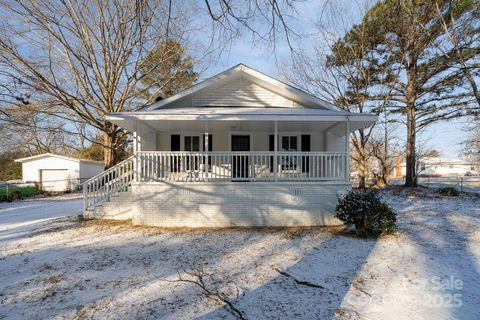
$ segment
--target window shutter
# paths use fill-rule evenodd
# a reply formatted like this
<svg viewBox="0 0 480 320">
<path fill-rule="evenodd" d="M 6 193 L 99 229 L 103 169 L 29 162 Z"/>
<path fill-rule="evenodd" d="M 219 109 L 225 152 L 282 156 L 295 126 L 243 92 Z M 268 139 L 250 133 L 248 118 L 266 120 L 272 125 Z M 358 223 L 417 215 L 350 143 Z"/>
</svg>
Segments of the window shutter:
<svg viewBox="0 0 480 320">
<path fill-rule="evenodd" d="M 310 152 L 311 150 L 311 136 L 309 135 L 301 135 L 301 151 L 304 152 Z M 302 172 L 309 172 L 309 166 L 310 168 L 309 161 L 309 157 L 303 156 L 302 157 Z"/>
<path fill-rule="evenodd" d="M 180 151 L 180 135 L 171 135 L 171 151 Z M 178 172 L 179 170 L 179 160 L 177 157 L 173 156 L 171 156 L 170 159 L 170 171 L 173 172 Z"/>
<path fill-rule="evenodd" d="M 274 151 L 274 135 L 269 135 L 269 151 Z M 270 156 L 270 171 L 272 174 L 274 167 L 273 169 L 274 161 L 273 156 Z"/>
<path fill-rule="evenodd" d="M 171 151 L 180 151 L 180 135 L 171 135 Z"/>
</svg>

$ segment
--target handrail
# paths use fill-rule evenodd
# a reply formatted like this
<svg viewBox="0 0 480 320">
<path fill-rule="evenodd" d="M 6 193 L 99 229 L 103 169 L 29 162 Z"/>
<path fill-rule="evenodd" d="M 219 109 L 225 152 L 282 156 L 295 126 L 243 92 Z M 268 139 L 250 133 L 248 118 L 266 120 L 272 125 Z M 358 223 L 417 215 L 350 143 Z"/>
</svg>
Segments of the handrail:
<svg viewBox="0 0 480 320">
<path fill-rule="evenodd" d="M 98 204 L 108 199 L 113 195 L 126 190 L 135 176 L 134 165 L 135 154 L 112 167 L 89 179 L 83 183 L 84 203 L 84 209 L 87 210 L 94 208 Z"/>
<path fill-rule="evenodd" d="M 135 155 L 133 155 L 128 158 L 105 170 L 95 176 L 94 176 L 82 183 L 85 184 L 93 180 L 99 176 L 106 174 L 113 171 L 116 167 L 121 166 L 125 163 L 135 158 Z"/>
</svg>

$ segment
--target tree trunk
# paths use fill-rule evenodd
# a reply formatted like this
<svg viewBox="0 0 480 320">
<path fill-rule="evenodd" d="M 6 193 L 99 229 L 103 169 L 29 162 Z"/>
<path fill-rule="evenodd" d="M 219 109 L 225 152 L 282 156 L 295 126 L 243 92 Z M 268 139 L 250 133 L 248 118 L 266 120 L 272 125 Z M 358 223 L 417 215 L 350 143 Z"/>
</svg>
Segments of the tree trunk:
<svg viewBox="0 0 480 320">
<path fill-rule="evenodd" d="M 476 100 L 479 107 L 480 107 L 480 92 L 477 85 L 475 80 L 471 74 L 465 66 L 462 69 L 462 70 L 464 74 L 471 86 L 473 94 Z"/>
<path fill-rule="evenodd" d="M 386 164 L 381 164 L 381 169 L 379 174 L 376 178 L 375 185 L 378 187 L 382 188 L 386 186 L 387 184 Z"/>
<path fill-rule="evenodd" d="M 103 144 L 104 160 L 104 164 L 105 170 L 115 165 L 119 160 L 119 152 L 120 154 L 119 145 L 119 138 L 117 130 L 117 126 L 109 123 L 105 123 L 105 129 L 103 133 Z"/>
<path fill-rule="evenodd" d="M 365 158 L 363 154 L 360 154 L 358 160 L 358 166 L 359 184 L 359 188 L 364 189 L 366 188 L 366 162 Z"/>
<path fill-rule="evenodd" d="M 105 170 L 111 167 L 115 164 L 115 159 L 114 142 L 114 138 L 110 134 L 104 133 L 103 136 L 104 136 L 103 143 L 104 163 Z"/>
<path fill-rule="evenodd" d="M 406 157 L 406 170 L 405 187 L 417 187 L 416 164 L 415 152 L 416 130 L 416 112 L 415 108 L 413 104 L 409 104 L 407 107 L 407 134 Z"/>
</svg>

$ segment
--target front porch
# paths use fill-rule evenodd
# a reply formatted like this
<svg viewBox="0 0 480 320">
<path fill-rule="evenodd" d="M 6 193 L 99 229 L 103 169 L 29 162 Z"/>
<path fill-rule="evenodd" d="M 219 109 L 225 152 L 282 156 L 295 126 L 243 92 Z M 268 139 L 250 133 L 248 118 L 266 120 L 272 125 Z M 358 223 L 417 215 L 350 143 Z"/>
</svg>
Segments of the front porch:
<svg viewBox="0 0 480 320">
<path fill-rule="evenodd" d="M 266 181 L 348 181 L 347 158 L 345 152 L 213 152 L 177 152 L 155 151 L 142 151 L 137 153 L 135 157 L 138 175 L 136 181 L 145 182 L 157 181 L 188 182 L 242 181 L 247 182 Z"/>
<path fill-rule="evenodd" d="M 124 118 L 116 122 L 133 131 L 134 136 L 135 170 L 138 174 L 136 181 L 206 182 L 223 181 L 265 182 L 286 181 L 348 181 L 349 171 L 349 154 L 348 137 L 351 131 L 362 124 L 357 122 L 351 123 L 350 119 L 344 116 L 333 119 L 324 116 L 316 119 L 310 115 L 308 119 L 297 117 L 290 112 L 285 120 L 274 120 L 269 116 L 270 122 L 260 115 L 241 119 L 228 117 L 221 119 L 221 114 L 216 113 L 214 118 L 203 116 L 199 119 L 177 119 L 170 116 L 161 117 L 158 113 L 151 117 L 130 119 Z"/>
<path fill-rule="evenodd" d="M 360 121 L 352 121 L 345 115 L 332 117 L 324 116 L 296 116 L 293 110 L 279 119 L 271 114 L 267 119 L 260 115 L 239 117 L 238 109 L 234 119 L 216 112 L 211 116 L 192 119 L 176 118 L 178 114 L 165 116 L 158 112 L 153 115 L 135 114 L 113 120 L 133 133 L 134 152 L 133 156 L 84 184 L 85 208 L 94 212 L 91 216 L 118 219 L 131 218 L 134 223 L 167 227 L 213 227 L 244 226 L 335 225 L 340 223 L 333 215 L 338 196 L 350 188 L 349 179 L 348 138 L 351 131 L 364 124 Z M 274 110 L 281 114 L 284 110 Z"/>
</svg>

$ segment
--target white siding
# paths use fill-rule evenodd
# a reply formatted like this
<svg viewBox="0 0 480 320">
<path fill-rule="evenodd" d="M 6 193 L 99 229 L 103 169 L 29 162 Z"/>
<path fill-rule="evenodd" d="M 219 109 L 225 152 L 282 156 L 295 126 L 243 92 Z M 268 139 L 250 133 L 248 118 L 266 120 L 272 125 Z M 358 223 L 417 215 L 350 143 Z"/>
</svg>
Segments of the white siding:
<svg viewBox="0 0 480 320">
<path fill-rule="evenodd" d="M 338 136 L 332 133 L 327 132 L 325 135 L 325 143 L 326 151 L 344 152 L 345 150 L 345 137 L 343 136 Z"/>
<path fill-rule="evenodd" d="M 141 151 L 155 151 L 156 145 L 157 144 L 156 140 L 157 138 L 156 133 L 157 132 L 152 129 L 148 127 L 142 125 L 140 135 L 139 133 L 141 147 Z"/>
<path fill-rule="evenodd" d="M 104 171 L 104 165 L 101 163 L 82 162 L 84 161 L 80 162 L 80 179 L 82 183 L 87 180 L 94 176 L 99 174 Z"/>
<path fill-rule="evenodd" d="M 296 107 L 299 105 L 291 100 L 251 82 L 243 78 L 237 78 L 222 86 L 199 92 L 191 97 L 169 106 L 169 108 L 188 107 L 210 106 L 223 107 L 235 106 L 258 107 L 282 107 L 287 108 Z"/>
<path fill-rule="evenodd" d="M 103 171 L 103 164 L 90 162 L 78 161 L 49 156 L 48 157 L 40 158 L 27 161 L 22 163 L 22 180 L 25 182 L 42 182 L 42 170 L 43 172 L 43 178 L 51 181 L 51 177 L 56 177 L 52 180 L 68 180 L 68 183 L 58 181 L 57 186 L 49 188 L 53 191 L 62 191 L 68 189 L 76 189 L 80 183 L 98 174 Z"/>
<path fill-rule="evenodd" d="M 258 131 L 254 132 L 239 132 L 219 131 L 211 132 L 213 141 L 213 151 L 230 151 L 231 149 L 230 143 L 231 135 L 250 135 L 251 139 L 251 151 L 269 151 L 269 135 L 273 134 L 273 132 L 262 132 Z M 192 134 L 190 133 L 166 132 L 159 132 L 156 136 L 156 151 L 171 151 L 170 140 L 170 136 L 173 134 L 182 134 L 181 142 L 183 143 L 183 136 Z M 325 136 L 323 132 L 305 132 L 303 133 L 293 133 L 299 137 L 303 134 L 307 134 L 311 136 L 311 151 L 315 152 L 325 151 Z M 334 136 L 329 139 L 333 149 L 329 149 L 329 151 L 344 151 L 343 144 L 344 139 L 341 137 Z M 201 135 L 201 133 L 196 133 L 196 135 Z M 300 146 L 300 140 L 299 142 L 299 148 Z"/>
<path fill-rule="evenodd" d="M 26 162 L 22 163 L 22 176 L 24 182 L 32 181 L 40 182 L 41 177 L 40 170 L 45 169 L 64 169 L 68 170 L 68 174 L 71 179 L 79 179 L 79 163 L 75 161 L 53 157 L 47 157 Z"/>
</svg>

